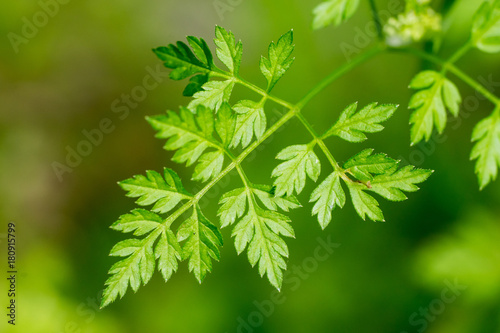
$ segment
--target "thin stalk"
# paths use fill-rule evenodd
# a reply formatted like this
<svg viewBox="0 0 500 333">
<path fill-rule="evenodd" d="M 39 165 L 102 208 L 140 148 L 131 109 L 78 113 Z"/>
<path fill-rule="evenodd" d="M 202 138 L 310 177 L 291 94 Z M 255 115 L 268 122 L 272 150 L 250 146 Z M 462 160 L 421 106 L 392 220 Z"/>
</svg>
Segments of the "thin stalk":
<svg viewBox="0 0 500 333">
<path fill-rule="evenodd" d="M 355 58 L 350 62 L 346 63 L 332 72 L 307 93 L 296 105 L 301 110 L 311 99 L 317 95 L 328 86 L 333 82 L 340 77 L 353 69 L 363 63 L 384 51 L 384 47 L 382 45 L 378 45 L 359 56 Z"/>
<path fill-rule="evenodd" d="M 322 140 L 319 135 L 314 129 L 312 126 L 299 111 L 296 116 L 308 131 L 310 133 L 314 140 L 313 139 L 314 144 L 318 144 L 318 145 L 325 155 L 334 169 L 338 171 L 342 170 L 336 161 L 331 153 Z"/>
<path fill-rule="evenodd" d="M 369 0 L 371 10 L 376 27 L 377 31 L 377 34 L 380 41 L 384 40 L 384 34 L 383 32 L 381 20 L 379 15 L 377 6 L 375 0 Z"/>
<path fill-rule="evenodd" d="M 469 39 L 469 41 L 454 53 L 454 54 L 445 62 L 449 64 L 453 64 L 455 63 L 461 58 L 470 50 L 472 46 L 472 43 Z"/>
</svg>

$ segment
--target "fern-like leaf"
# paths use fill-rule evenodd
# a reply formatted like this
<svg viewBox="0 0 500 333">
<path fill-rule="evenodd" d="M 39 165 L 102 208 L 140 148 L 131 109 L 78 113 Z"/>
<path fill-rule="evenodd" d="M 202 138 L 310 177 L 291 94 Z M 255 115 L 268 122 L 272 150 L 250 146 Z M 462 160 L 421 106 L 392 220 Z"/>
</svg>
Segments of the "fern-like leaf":
<svg viewBox="0 0 500 333">
<path fill-rule="evenodd" d="M 172 69 L 169 75 L 172 80 L 181 80 L 197 74 L 208 74 L 216 69 L 215 65 L 213 63 L 213 57 L 208 46 L 204 40 L 193 37 L 188 37 L 188 42 L 194 50 L 194 52 L 183 42 L 178 41 L 176 45 L 170 44 L 165 47 L 159 47 L 152 50 L 164 63 L 165 67 Z"/>
<path fill-rule="evenodd" d="M 253 186 L 236 189 L 225 194 L 220 201 L 220 206 L 218 214 L 221 218 L 223 227 L 236 223 L 232 234 L 235 238 L 235 245 L 238 255 L 248 247 L 248 257 L 252 267 L 258 263 L 261 276 L 266 274 L 272 285 L 279 289 L 283 280 L 283 270 L 287 269 L 284 258 L 288 257 L 288 249 L 286 244 L 280 236 L 294 237 L 294 232 L 287 217 L 277 212 L 278 208 L 285 211 L 299 207 L 299 203 L 295 197 L 278 197 L 274 195 L 272 187 L 265 185 L 251 185 Z M 254 198 L 258 198 L 267 209 L 262 209 Z"/>
<path fill-rule="evenodd" d="M 416 192 L 419 188 L 415 185 L 425 181 L 432 174 L 432 170 L 417 169 L 410 165 L 408 165 L 396 171 L 396 166 L 395 166 L 385 173 L 377 175 L 371 180 L 369 190 L 378 194 L 391 201 L 402 201 L 407 199 L 406 195 L 402 192 Z"/>
<path fill-rule="evenodd" d="M 344 110 L 335 124 L 327 131 L 323 137 L 324 138 L 331 136 L 337 136 L 349 142 L 361 142 L 367 139 L 365 133 L 376 133 L 381 131 L 385 128 L 380 123 L 387 121 L 394 113 L 397 109 L 397 105 L 387 104 L 389 105 L 379 105 L 375 103 L 370 104 L 358 112 L 356 112 L 357 108 L 357 103 L 353 103 Z"/>
<path fill-rule="evenodd" d="M 368 149 L 361 152 L 345 163 L 344 167 L 348 167 L 347 171 L 356 178 L 356 181 L 349 180 L 345 181 L 348 185 L 350 194 L 355 208 L 358 213 L 364 220 L 366 216 L 375 221 L 383 221 L 384 219 L 382 212 L 379 207 L 377 200 L 364 191 L 371 191 L 391 201 L 402 201 L 407 199 L 405 192 L 416 192 L 419 188 L 415 185 L 425 181 L 432 174 L 432 170 L 418 169 L 410 165 L 398 169 L 399 161 L 394 160 L 384 154 L 378 154 L 372 155 L 373 149 Z"/>
<path fill-rule="evenodd" d="M 133 232 L 137 236 L 148 235 L 142 239 L 129 239 L 120 242 L 113 247 L 110 253 L 111 256 L 127 257 L 115 263 L 109 271 L 110 276 L 106 282 L 106 288 L 103 295 L 101 307 L 105 307 L 119 296 L 124 297 L 129 285 L 136 292 L 141 284 L 146 285 L 152 277 L 155 267 L 157 257 L 158 259 L 158 268 L 166 281 L 170 278 L 171 274 L 177 270 L 180 257 L 180 248 L 172 231 L 163 224 L 163 219 L 158 215 L 142 209 L 138 209 L 129 214 L 121 216 L 119 220 L 112 225 L 113 229 L 124 232 Z M 155 250 L 154 245 L 159 237 Z"/>
<path fill-rule="evenodd" d="M 224 113 L 214 120 L 214 116 L 211 110 L 203 106 L 198 106 L 196 116 L 185 108 L 181 108 L 179 114 L 168 110 L 167 114 L 147 118 L 154 129 L 158 132 L 156 138 L 168 139 L 164 147 L 167 150 L 176 150 L 172 160 L 178 163 L 185 163 L 189 166 L 196 162 L 198 162 L 194 172 L 193 179 L 204 182 L 216 176 L 221 171 L 224 161 L 225 148 L 227 141 L 232 138 L 234 117 L 229 106 L 225 104 L 224 109 Z M 214 136 L 215 128 L 222 141 L 217 140 Z M 207 152 L 210 147 L 213 150 Z"/>
<path fill-rule="evenodd" d="M 241 144 L 244 149 L 251 143 L 254 136 L 258 139 L 264 134 L 267 125 L 267 121 L 262 102 L 260 103 L 248 100 L 242 100 L 232 107 L 237 114 L 234 136 L 230 147 L 236 147 Z"/>
<path fill-rule="evenodd" d="M 217 47 L 216 54 L 217 56 L 225 66 L 229 69 L 232 74 L 237 75 L 239 71 L 240 66 L 242 57 L 242 45 L 241 41 L 235 42 L 235 38 L 233 33 L 219 26 L 216 26 L 216 32 L 215 30 L 216 37 L 214 40 L 215 44 Z"/>
<path fill-rule="evenodd" d="M 500 105 L 491 116 L 484 119 L 478 123 L 474 129 L 472 136 L 472 141 L 476 143 L 471 152 L 471 159 L 477 159 L 475 170 L 478 177 L 479 184 L 481 189 L 497 178 L 498 170 L 500 166 Z"/>
<path fill-rule="evenodd" d="M 340 182 L 341 173 L 336 171 L 332 172 L 325 180 L 318 185 L 312 193 L 310 198 L 310 202 L 315 202 L 312 211 L 312 215 L 317 215 L 318 221 L 322 229 L 326 229 L 332 218 L 332 212 L 335 207 L 341 208 L 345 205 L 346 197 Z"/>
<path fill-rule="evenodd" d="M 490 0 L 483 3 L 475 15 L 472 32 L 472 41 L 475 46 L 483 52 L 492 53 L 496 53 L 500 52 L 500 0 Z"/>
<path fill-rule="evenodd" d="M 259 272 L 261 276 L 266 275 L 273 286 L 280 290 L 283 279 L 283 272 L 286 268 L 286 263 L 284 259 L 288 257 L 288 247 L 280 235 L 288 237 L 294 237 L 294 233 L 292 228 L 289 223 L 290 221 L 287 217 L 279 213 L 272 211 L 264 210 L 252 203 L 248 212 L 234 228 L 232 233 L 235 238 L 235 243 L 236 249 L 239 255 L 247 246 L 248 258 L 251 265 L 255 266 L 258 262 Z"/>
<path fill-rule="evenodd" d="M 294 49 L 293 40 L 293 31 L 290 31 L 281 36 L 276 44 L 274 42 L 269 45 L 268 54 L 268 58 L 262 57 L 260 63 L 260 68 L 268 83 L 267 92 L 271 91 L 275 85 L 291 66 L 295 58 L 290 58 L 291 55 Z"/>
<path fill-rule="evenodd" d="M 313 13 L 314 14 L 313 29 L 318 29 L 326 27 L 330 25 L 338 26 L 343 22 L 349 19 L 356 11 L 359 5 L 360 1 L 358 0 L 330 0 L 323 2 L 314 8 Z"/>
<path fill-rule="evenodd" d="M 138 175 L 134 177 L 120 182 L 120 186 L 125 190 L 128 191 L 127 196 L 135 198 L 139 197 L 136 203 L 143 206 L 155 204 L 152 209 L 154 212 L 165 213 L 173 209 L 180 201 L 191 199 L 191 195 L 184 188 L 178 175 L 171 169 L 165 168 L 163 178 L 157 171 L 146 171 L 146 176 Z"/>
<path fill-rule="evenodd" d="M 200 284 L 206 276 L 206 274 L 212 270 L 212 259 L 216 260 L 220 260 L 220 252 L 218 247 L 223 245 L 223 240 L 219 230 L 203 215 L 198 205 L 195 205 L 191 217 L 182 223 L 177 232 L 177 240 L 180 242 L 185 241 L 182 247 L 182 260 L 188 260 L 189 271 L 193 272 Z"/>
<path fill-rule="evenodd" d="M 429 140 L 432 134 L 434 125 L 441 134 L 446 126 L 447 119 L 446 108 L 455 116 L 458 116 L 461 97 L 459 92 L 454 84 L 440 73 L 431 70 L 421 72 L 411 81 L 410 88 L 420 90 L 412 96 L 408 107 L 415 110 L 410 119 L 410 123 L 413 124 L 411 131 L 411 138 L 412 144 L 419 143 L 422 139 Z"/>
<path fill-rule="evenodd" d="M 366 186 L 362 184 L 353 182 L 349 182 L 347 183 L 350 195 L 355 209 L 359 216 L 365 221 L 367 215 L 372 221 L 385 221 L 383 214 L 376 199 L 371 196 L 365 192 Z"/>
<path fill-rule="evenodd" d="M 286 212 L 292 209 L 295 209 L 301 207 L 300 203 L 295 196 L 275 196 L 275 188 L 267 185 L 253 185 L 252 190 L 255 195 L 262 203 L 268 210 L 278 211 L 278 208 Z"/>
<path fill-rule="evenodd" d="M 321 169 L 320 161 L 314 152 L 312 145 L 294 145 L 284 149 L 275 157 L 278 159 L 284 161 L 275 168 L 272 173 L 272 177 L 275 177 L 274 185 L 276 186 L 276 196 L 291 196 L 295 193 L 300 194 L 304 187 L 306 182 L 306 176 L 315 181 L 318 179 Z"/>
<path fill-rule="evenodd" d="M 344 168 L 351 174 L 359 180 L 364 181 L 368 181 L 372 180 L 374 174 L 383 174 L 398 164 L 398 161 L 394 160 L 383 153 L 373 154 L 373 149 L 366 149 L 351 158 L 344 164 Z"/>
<path fill-rule="evenodd" d="M 220 108 L 223 103 L 229 101 L 231 94 L 235 84 L 234 80 L 230 79 L 223 81 L 209 81 L 202 85 L 202 89 L 193 95 L 193 100 L 189 103 L 188 108 L 191 112 L 195 113 L 199 105 L 200 106 L 204 106 L 217 112 Z"/>
</svg>

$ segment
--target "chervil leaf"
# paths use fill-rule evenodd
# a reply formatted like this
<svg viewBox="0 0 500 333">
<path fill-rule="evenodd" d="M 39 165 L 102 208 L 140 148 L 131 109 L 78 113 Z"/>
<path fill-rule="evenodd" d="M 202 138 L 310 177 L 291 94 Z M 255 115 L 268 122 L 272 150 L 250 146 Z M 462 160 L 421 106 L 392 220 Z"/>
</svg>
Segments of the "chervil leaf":
<svg viewBox="0 0 500 333">
<path fill-rule="evenodd" d="M 483 52 L 492 53 L 500 52 L 500 0 L 490 0 L 483 3 L 475 15 L 472 31 L 472 41 L 475 46 Z"/>
<path fill-rule="evenodd" d="M 182 256 L 183 260 L 188 259 L 189 271 L 194 273 L 195 276 L 200 283 L 205 278 L 206 274 L 212 270 L 212 263 L 211 258 L 218 261 L 220 258 L 220 253 L 218 247 L 223 245 L 222 236 L 219 231 L 202 213 L 198 205 L 195 205 L 192 216 L 182 223 L 177 232 L 177 238 L 179 242 L 185 241 L 182 247 Z"/>
<path fill-rule="evenodd" d="M 253 184 L 252 187 L 252 191 L 267 208 L 276 212 L 279 208 L 287 213 L 290 209 L 295 209 L 301 206 L 299 202 L 295 196 L 275 196 L 275 190 L 272 186 L 266 185 L 257 185 Z"/>
<path fill-rule="evenodd" d="M 215 124 L 216 130 L 224 146 L 227 147 L 232 141 L 235 129 L 236 123 L 236 116 L 231 108 L 228 103 L 224 103 L 221 107 L 217 115 L 217 120 Z"/>
<path fill-rule="evenodd" d="M 366 140 L 367 138 L 364 133 L 374 133 L 382 131 L 385 128 L 379 124 L 387 120 L 393 115 L 397 108 L 397 105 L 381 105 L 377 106 L 377 103 L 372 103 L 356 113 L 357 103 L 354 103 L 347 107 L 341 114 L 337 122 L 325 133 L 324 138 L 334 135 L 351 142 L 361 142 Z"/>
<path fill-rule="evenodd" d="M 237 114 L 235 130 L 234 136 L 230 147 L 236 147 L 241 143 L 242 147 L 245 148 L 250 144 L 254 135 L 258 139 L 262 136 L 266 129 L 267 120 L 263 108 L 263 104 L 248 100 L 242 100 L 232 107 Z"/>
<path fill-rule="evenodd" d="M 373 178 L 372 174 L 383 174 L 393 167 L 397 166 L 398 161 L 394 160 L 386 155 L 381 153 L 376 154 L 372 155 L 374 149 L 366 149 L 351 158 L 344 164 L 344 168 L 355 177 L 359 180 L 364 181 L 372 180 Z"/>
<path fill-rule="evenodd" d="M 312 146 L 308 145 L 294 145 L 283 149 L 276 157 L 277 159 L 285 161 L 278 165 L 272 172 L 272 177 L 276 177 L 274 184 L 276 187 L 276 196 L 281 196 L 285 195 L 289 196 L 293 195 L 294 191 L 298 194 L 303 190 L 306 180 L 306 175 L 315 182 L 318 179 L 321 169 L 320 161 L 314 152 Z"/>
<path fill-rule="evenodd" d="M 248 212 L 234 228 L 232 234 L 235 238 L 235 243 L 236 249 L 239 255 L 248 245 L 248 257 L 249 261 L 252 266 L 259 264 L 259 272 L 262 277 L 265 273 L 271 283 L 279 290 L 281 287 L 283 279 L 283 272 L 286 268 L 286 263 L 284 258 L 288 257 L 288 248 L 286 244 L 280 236 L 294 237 L 294 233 L 293 228 L 289 225 L 290 220 L 285 216 L 273 211 L 266 211 L 255 205 L 252 205 Z"/>
<path fill-rule="evenodd" d="M 214 127 L 217 127 L 219 136 L 223 126 L 227 131 L 226 136 L 231 134 L 231 124 L 224 119 L 231 110 L 226 109 L 230 106 L 225 106 L 224 115 L 218 117 L 214 126 L 214 116 L 212 111 L 203 106 L 198 106 L 196 116 L 184 108 L 180 108 L 180 116 L 169 110 L 166 115 L 155 116 L 147 118 L 153 128 L 157 130 L 156 138 L 168 139 L 164 147 L 167 150 L 177 150 L 172 159 L 174 161 L 178 163 L 185 163 L 189 166 L 196 162 L 198 162 L 194 172 L 193 179 L 200 180 L 204 182 L 216 176 L 220 172 L 224 162 L 224 147 L 225 143 L 221 143 L 213 137 Z M 206 152 L 209 148 L 216 149 L 216 151 Z M 223 140 L 229 139 L 226 137 Z"/>
<path fill-rule="evenodd" d="M 101 304 L 101 308 L 106 306 L 115 300 L 118 296 L 123 297 L 130 285 L 133 290 L 137 291 L 141 284 L 145 285 L 151 278 L 155 268 L 155 256 L 153 250 L 153 245 L 160 233 L 158 232 L 153 232 L 148 236 L 142 240 L 130 239 L 120 242 L 114 246 L 110 253 L 111 256 L 116 256 L 127 257 L 113 265 L 109 271 L 110 276 L 106 282 L 106 288 L 103 294 Z"/>
<path fill-rule="evenodd" d="M 472 141 L 477 142 L 473 148 L 471 154 L 471 159 L 477 159 L 475 170 L 476 174 L 477 174 L 480 187 L 482 189 L 492 181 L 496 179 L 500 165 L 500 106 L 498 106 L 494 113 L 481 121 L 475 126 L 472 136 Z"/>
<path fill-rule="evenodd" d="M 235 38 L 232 32 L 229 32 L 220 26 L 216 26 L 216 37 L 214 41 L 217 47 L 216 53 L 218 58 L 221 60 L 234 75 L 238 74 L 242 56 L 242 44 L 239 40 L 235 45 Z"/>
<path fill-rule="evenodd" d="M 367 215 L 372 221 L 385 221 L 383 214 L 379 207 L 377 200 L 370 195 L 364 192 L 367 188 L 365 185 L 359 183 L 351 182 L 347 182 L 351 198 L 355 209 L 359 216 L 365 221 Z"/>
<path fill-rule="evenodd" d="M 174 80 L 181 80 L 189 77 L 195 74 L 208 74 L 215 69 L 211 52 L 206 43 L 203 39 L 198 39 L 194 37 L 188 37 L 188 41 L 194 51 L 194 52 L 184 43 L 179 41 L 176 45 L 170 44 L 165 47 L 159 47 L 152 50 L 164 63 L 165 67 L 173 69 L 169 76 Z"/>
<path fill-rule="evenodd" d="M 119 220 L 114 223 L 111 227 L 112 229 L 126 233 L 130 232 L 134 232 L 133 235 L 136 236 L 142 236 L 159 227 L 160 224 L 164 222 L 162 218 L 156 214 L 144 209 L 134 209 L 130 214 L 126 214 L 121 216 Z"/>
<path fill-rule="evenodd" d="M 394 201 L 402 201 L 407 199 L 406 195 L 402 192 L 416 192 L 419 188 L 415 185 L 424 182 L 434 171 L 422 169 L 417 169 L 410 165 L 408 165 L 396 171 L 396 167 L 389 170 L 389 172 L 375 176 L 370 182 L 369 190 L 376 193 L 389 200 Z"/>
<path fill-rule="evenodd" d="M 411 136 L 412 144 L 418 143 L 425 137 L 426 141 L 430 139 L 434 125 L 441 134 L 446 125 L 447 120 L 446 109 L 448 109 L 454 116 L 458 115 L 461 99 L 459 91 L 453 83 L 447 79 L 440 73 L 433 71 L 422 71 L 411 81 L 410 88 L 421 90 L 414 94 L 409 103 L 409 108 L 415 110 L 410 119 L 410 124 L 413 124 L 411 131 Z"/>
<path fill-rule="evenodd" d="M 172 169 L 164 168 L 164 179 L 157 171 L 146 171 L 146 177 L 142 175 L 138 175 L 134 177 L 123 181 L 119 183 L 124 190 L 128 191 L 127 196 L 132 197 L 139 197 L 136 203 L 142 206 L 149 205 L 155 203 L 152 210 L 159 213 L 165 213 L 171 210 L 182 200 L 187 200 L 191 199 L 191 195 L 185 190 L 178 175 Z"/>
<path fill-rule="evenodd" d="M 170 151 L 177 150 L 172 160 L 178 163 L 185 163 L 189 166 L 196 162 L 206 149 L 211 148 L 219 149 L 218 143 L 214 139 L 212 135 L 214 123 L 212 112 L 207 108 L 200 106 L 195 117 L 190 111 L 185 108 L 181 108 L 179 114 L 168 110 L 166 114 L 151 117 L 147 117 L 148 121 L 157 132 L 156 137 L 162 139 L 168 139 L 164 147 L 165 149 Z"/>
<path fill-rule="evenodd" d="M 293 58 L 289 59 L 294 49 L 293 40 L 293 31 L 290 31 L 281 36 L 276 44 L 274 42 L 269 45 L 268 55 L 269 59 L 262 57 L 260 63 L 260 67 L 261 71 L 268 81 L 267 92 L 270 92 L 274 86 L 290 67 L 295 59 Z"/>
<path fill-rule="evenodd" d="M 210 179 L 214 178 L 219 175 L 222 169 L 224 160 L 224 151 L 216 151 L 214 152 L 210 152 L 205 154 L 201 156 L 199 163 L 195 168 L 193 176 L 193 180 L 198 180 L 204 182 L 208 181 Z"/>
<path fill-rule="evenodd" d="M 203 84 L 202 89 L 193 95 L 193 100 L 189 103 L 188 107 L 194 114 L 198 106 L 202 105 L 217 112 L 221 106 L 224 102 L 228 102 L 235 84 L 232 79 L 224 81 L 210 81 Z"/>
<path fill-rule="evenodd" d="M 202 86 L 207 82 L 209 78 L 207 74 L 200 74 L 190 78 L 189 83 L 186 87 L 183 92 L 183 96 L 190 97 L 191 97 L 196 93 L 203 90 Z"/>
<path fill-rule="evenodd" d="M 173 273 L 177 271 L 178 267 L 178 263 L 181 259 L 181 253 L 182 251 L 179 245 L 176 237 L 174 233 L 168 228 L 164 228 L 161 233 L 159 239 L 155 248 L 155 256 L 158 261 L 158 269 L 161 273 L 165 281 L 169 279 Z"/>
<path fill-rule="evenodd" d="M 313 11 L 314 17 L 313 25 L 313 29 L 320 29 L 332 24 L 336 26 L 347 20 L 354 14 L 357 9 L 359 5 L 360 0 L 330 0 L 322 3 L 315 7 Z"/>
<path fill-rule="evenodd" d="M 223 228 L 234 223 L 236 220 L 236 218 L 240 218 L 245 213 L 247 200 L 247 193 L 245 188 L 239 188 L 226 193 L 221 197 L 219 202 L 220 206 L 218 212 L 218 216 L 220 216 L 221 222 L 221 228 Z"/>
<path fill-rule="evenodd" d="M 320 226 L 324 229 L 327 227 L 331 220 L 333 209 L 337 206 L 341 208 L 344 206 L 346 200 L 345 193 L 340 183 L 340 178 L 341 174 L 336 171 L 331 174 L 321 183 L 316 188 L 312 193 L 310 198 L 310 202 L 315 202 L 312 211 L 312 215 L 317 215 Z"/>
</svg>

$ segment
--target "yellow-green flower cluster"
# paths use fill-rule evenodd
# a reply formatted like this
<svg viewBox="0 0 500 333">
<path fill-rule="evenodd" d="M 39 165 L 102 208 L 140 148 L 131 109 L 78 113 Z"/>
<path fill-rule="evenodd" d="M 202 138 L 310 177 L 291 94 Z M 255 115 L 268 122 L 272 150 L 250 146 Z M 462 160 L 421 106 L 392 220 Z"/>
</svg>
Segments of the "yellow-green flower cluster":
<svg viewBox="0 0 500 333">
<path fill-rule="evenodd" d="M 409 44 L 414 42 L 418 42 L 430 38 L 441 30 L 441 15 L 435 12 L 434 10 L 427 6 L 430 1 L 428 0 L 418 0 L 418 3 L 425 8 L 412 9 L 400 14 L 395 18 L 390 18 L 384 28 L 384 31 L 387 38 L 387 44 L 394 46 L 400 46 Z"/>
</svg>

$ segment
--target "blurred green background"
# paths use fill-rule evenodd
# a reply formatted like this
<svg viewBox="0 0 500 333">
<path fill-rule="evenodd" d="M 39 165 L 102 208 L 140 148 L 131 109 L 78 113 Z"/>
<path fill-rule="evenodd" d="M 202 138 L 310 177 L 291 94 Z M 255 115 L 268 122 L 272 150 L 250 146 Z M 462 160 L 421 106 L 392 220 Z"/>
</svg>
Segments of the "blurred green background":
<svg viewBox="0 0 500 333">
<path fill-rule="evenodd" d="M 313 186 L 310 182 L 300 199 L 305 208 L 291 212 L 297 239 L 287 241 L 290 248 L 289 270 L 294 282 L 283 285 L 281 304 L 268 305 L 274 289 L 252 269 L 244 255 L 237 257 L 229 230 L 223 230 L 225 242 L 221 260 L 200 286 L 184 264 L 166 285 L 157 273 L 149 284 L 99 312 L 95 304 L 114 258 L 106 256 L 113 244 L 126 237 L 107 228 L 121 215 L 135 207 L 134 200 L 126 198 L 116 182 L 148 170 L 161 170 L 165 165 L 179 172 L 189 190 L 200 186 L 188 181 L 191 170 L 173 164 L 143 117 L 187 104 L 189 100 L 181 95 L 185 82 L 168 81 L 151 49 L 193 35 L 211 40 L 216 23 L 231 30 L 244 41 L 243 77 L 260 85 L 265 82 L 258 69 L 259 56 L 267 52 L 268 43 L 293 27 L 295 36 L 295 63 L 273 93 L 294 103 L 331 70 L 346 62 L 340 43 L 356 44 L 371 19 L 367 0 L 349 23 L 315 32 L 311 31 L 312 10 L 319 1 L 280 0 L 162 1 L 71 1 L 49 8 L 55 14 L 13 49 L 8 33 L 21 34 L 27 18 L 30 22 L 44 7 L 39 2 L 24 0 L 0 3 L 0 179 L 2 270 L 5 266 L 5 234 L 8 221 L 16 222 L 18 242 L 18 315 L 15 329 L 6 323 L 7 279 L 0 278 L 1 332 L 59 333 L 66 332 L 398 332 L 481 333 L 500 332 L 500 181 L 480 192 L 469 160 L 471 127 L 493 110 L 491 105 L 454 77 L 465 101 L 460 118 L 450 122 L 444 135 L 434 137 L 429 143 L 410 148 L 407 104 L 411 93 L 407 86 L 414 73 L 429 65 L 406 55 L 382 55 L 336 81 L 306 107 L 304 114 L 321 132 L 334 122 L 345 106 L 358 100 L 361 106 L 374 101 L 402 105 L 381 134 L 371 135 L 367 143 L 355 145 L 332 140 L 327 142 L 340 162 L 368 146 L 418 166 L 436 170 L 433 176 L 403 203 L 380 202 L 388 222 L 376 223 L 361 220 L 350 205 L 334 212 L 334 221 L 322 232 L 306 201 Z M 308 135 L 294 119 L 245 165 L 255 183 L 269 183 L 275 154 L 288 144 L 308 142 Z M 445 21 L 448 28 L 439 54 L 447 57 L 468 38 L 472 14 L 482 1 L 457 1 Z M 113 128 L 78 165 L 58 178 L 53 168 L 54 162 L 64 163 L 68 147 L 73 149 L 85 138 L 83 131 L 97 128 L 104 117 L 111 120 Z M 487 55 L 472 50 L 458 65 L 473 77 L 496 83 L 488 88 L 499 91 L 500 65 L 497 55 Z M 160 84 L 125 114 L 113 112 L 113 103 L 123 103 L 121 99 L 142 84 L 149 71 L 159 71 Z M 306 274 L 296 273 L 296 269 L 309 261 L 320 241 L 329 238 L 340 245 L 325 261 L 319 262 Z M 223 188 L 214 187 L 203 204 L 207 216 L 216 223 L 216 203 Z M 224 182 L 224 189 L 239 184 L 234 175 Z M 284 110 L 268 108 L 269 119 L 275 119 Z M 434 1 L 437 10 L 455 1 Z M 387 10 L 387 1 L 377 1 L 381 10 Z M 448 286 L 459 283 L 454 295 Z"/>
</svg>

